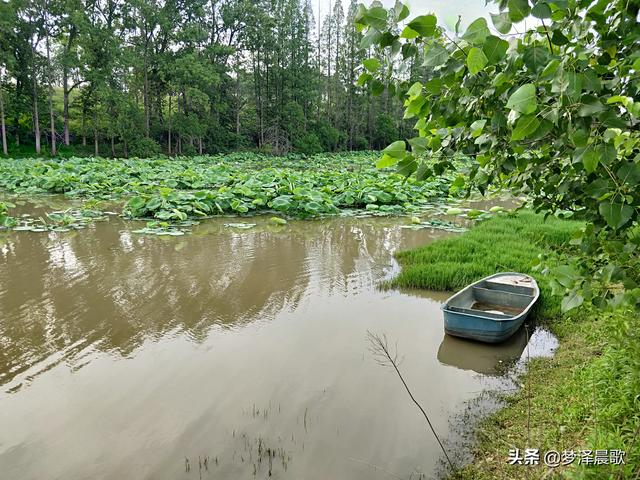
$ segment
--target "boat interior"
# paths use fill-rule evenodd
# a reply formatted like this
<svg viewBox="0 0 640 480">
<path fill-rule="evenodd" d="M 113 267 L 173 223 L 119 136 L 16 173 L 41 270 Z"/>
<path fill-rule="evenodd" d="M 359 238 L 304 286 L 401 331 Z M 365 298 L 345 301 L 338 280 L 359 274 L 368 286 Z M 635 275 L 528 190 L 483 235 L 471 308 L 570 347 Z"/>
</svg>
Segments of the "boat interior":
<svg viewBox="0 0 640 480">
<path fill-rule="evenodd" d="M 509 319 L 521 314 L 531 302 L 535 295 L 536 291 L 531 281 L 526 279 L 516 282 L 499 278 L 485 280 L 462 291 L 450 300 L 446 308 L 451 311 L 476 315 L 480 314 L 485 317 L 496 319 Z"/>
</svg>

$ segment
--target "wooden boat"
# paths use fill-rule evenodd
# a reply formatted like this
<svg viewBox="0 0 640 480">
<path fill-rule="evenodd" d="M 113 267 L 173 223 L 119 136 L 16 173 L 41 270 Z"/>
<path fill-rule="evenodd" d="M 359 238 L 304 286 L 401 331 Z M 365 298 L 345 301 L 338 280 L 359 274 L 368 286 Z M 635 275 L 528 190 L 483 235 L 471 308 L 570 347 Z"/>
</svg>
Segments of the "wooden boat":
<svg viewBox="0 0 640 480">
<path fill-rule="evenodd" d="M 532 307 L 539 297 L 539 289 L 535 280 L 528 275 L 512 272 L 506 272 L 492 275 L 470 285 L 448 299 L 443 305 L 445 332 L 450 335 L 491 343 L 501 342 L 513 335 L 522 324 L 529 314 Z"/>
</svg>

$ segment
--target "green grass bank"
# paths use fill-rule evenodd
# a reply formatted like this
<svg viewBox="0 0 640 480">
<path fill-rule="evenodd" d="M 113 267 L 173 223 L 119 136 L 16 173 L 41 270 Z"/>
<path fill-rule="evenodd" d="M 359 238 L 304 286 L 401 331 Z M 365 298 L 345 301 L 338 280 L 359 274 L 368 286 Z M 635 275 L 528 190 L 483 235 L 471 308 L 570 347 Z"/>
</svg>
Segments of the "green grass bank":
<svg viewBox="0 0 640 480">
<path fill-rule="evenodd" d="M 580 223 L 551 217 L 546 220 L 540 215 L 524 211 L 514 215 L 502 215 L 478 224 L 466 233 L 397 254 L 402 271 L 388 286 L 446 290 L 455 290 L 492 273 L 508 270 L 529 273 L 537 279 L 541 289 L 541 300 L 535 313 L 538 321 L 546 324 L 561 341 L 554 358 L 532 359 L 527 370 L 519 379 L 522 388 L 514 394 L 504 396 L 505 407 L 481 422 L 478 428 L 474 462 L 462 468 L 454 478 L 475 479 L 535 479 L 560 478 L 583 479 L 640 479 L 640 324 L 637 313 L 621 310 L 606 312 L 586 308 L 563 315 L 560 308 L 560 297 L 552 297 L 547 277 L 532 269 L 539 254 L 564 250 Z M 577 458 L 569 465 L 550 468 L 541 460 L 538 466 L 511 465 L 507 463 L 510 448 L 538 448 L 542 454 L 550 450 L 575 451 L 613 449 L 625 450 L 624 466 L 578 464 Z"/>
<path fill-rule="evenodd" d="M 396 257 L 402 267 L 400 274 L 389 283 L 389 287 L 408 288 L 419 288 L 433 290 L 458 290 L 472 282 L 499 271 L 515 271 L 530 274 L 536 278 L 541 289 L 541 298 L 536 307 L 539 318 L 552 319 L 560 316 L 560 303 L 552 297 L 545 277 L 533 269 L 539 254 L 561 248 L 570 241 L 572 233 L 582 225 L 575 221 L 561 220 L 555 217 L 544 218 L 531 212 L 523 211 L 517 214 L 502 214 L 487 221 L 479 223 L 466 233 L 438 241 L 416 249 L 400 252 Z"/>
</svg>

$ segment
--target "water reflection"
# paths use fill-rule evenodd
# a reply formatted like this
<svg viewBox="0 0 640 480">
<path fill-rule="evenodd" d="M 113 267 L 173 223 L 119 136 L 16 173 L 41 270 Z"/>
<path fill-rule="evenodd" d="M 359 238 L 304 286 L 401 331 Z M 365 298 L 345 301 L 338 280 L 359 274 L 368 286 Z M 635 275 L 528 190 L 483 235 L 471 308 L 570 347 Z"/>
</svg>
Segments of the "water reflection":
<svg viewBox="0 0 640 480">
<path fill-rule="evenodd" d="M 109 224 L 95 224 L 87 231 L 63 233 L 7 235 L 0 251 L 3 267 L 0 271 L 0 337 L 3 347 L 0 353 L 0 384 L 8 385 L 18 376 L 26 374 L 29 380 L 40 369 L 46 369 L 62 360 L 74 362 L 73 358 L 89 346 L 128 357 L 147 337 L 160 338 L 168 332 L 187 332 L 195 341 L 202 341 L 213 323 L 235 328 L 249 321 L 270 319 L 280 312 L 294 309 L 306 295 L 348 295 L 361 290 L 373 288 L 387 269 L 393 268 L 391 252 L 442 235 L 434 231 L 415 232 L 397 229 L 397 221 L 374 219 L 292 222 L 285 228 L 274 228 L 259 219 L 260 225 L 252 230 L 234 231 L 224 226 L 225 220 L 209 221 L 196 228 L 193 235 L 178 239 L 135 235 L 129 231 L 134 227 L 112 217 Z"/>
<path fill-rule="evenodd" d="M 445 334 L 438 350 L 437 358 L 443 364 L 465 370 L 469 370 L 486 375 L 497 375 L 505 372 L 506 368 L 516 360 L 520 358 L 527 344 L 527 333 L 523 326 L 511 337 L 505 341 L 488 348 L 486 344 L 456 337 Z"/>
</svg>

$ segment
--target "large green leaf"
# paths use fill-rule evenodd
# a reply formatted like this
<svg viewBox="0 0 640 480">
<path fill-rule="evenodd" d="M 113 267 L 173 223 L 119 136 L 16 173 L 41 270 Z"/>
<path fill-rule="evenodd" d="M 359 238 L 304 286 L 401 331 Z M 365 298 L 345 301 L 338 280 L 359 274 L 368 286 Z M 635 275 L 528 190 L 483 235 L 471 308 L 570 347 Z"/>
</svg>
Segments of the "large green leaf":
<svg viewBox="0 0 640 480">
<path fill-rule="evenodd" d="M 476 74 L 483 70 L 487 64 L 488 60 L 483 51 L 476 47 L 472 47 L 469 51 L 466 62 L 470 73 L 472 74 Z"/>
<path fill-rule="evenodd" d="M 441 93 L 443 87 L 443 83 L 441 79 L 439 78 L 435 78 L 431 80 L 430 80 L 425 83 L 425 90 L 429 93 L 433 95 L 437 95 Z"/>
<path fill-rule="evenodd" d="M 535 114 L 531 114 L 519 118 L 513 131 L 511 137 L 511 141 L 516 141 L 521 140 L 534 134 L 538 128 L 540 124 L 540 122 Z"/>
<path fill-rule="evenodd" d="M 426 101 L 425 97 L 421 95 L 417 95 L 409 103 L 406 108 L 404 117 L 405 119 L 412 118 L 417 115 L 418 115 Z"/>
<path fill-rule="evenodd" d="M 448 60 L 449 54 L 447 50 L 443 47 L 438 44 L 434 44 L 428 48 L 425 52 L 425 56 L 423 66 L 435 67 L 443 64 Z"/>
<path fill-rule="evenodd" d="M 569 43 L 569 39 L 560 31 L 559 30 L 555 30 L 552 35 L 551 38 L 552 44 L 559 46 L 565 45 Z"/>
<path fill-rule="evenodd" d="M 579 117 L 589 117 L 601 112 L 605 109 L 604 105 L 598 100 L 598 98 L 592 95 L 583 95 L 581 99 L 581 105 L 577 112 Z"/>
<path fill-rule="evenodd" d="M 552 276 L 559 284 L 568 289 L 572 289 L 580 279 L 581 277 L 579 273 L 574 266 L 570 265 L 561 265 L 552 270 Z"/>
<path fill-rule="evenodd" d="M 394 158 L 401 158 L 405 156 L 406 152 L 406 145 L 404 141 L 400 140 L 394 142 L 388 146 L 383 150 L 383 154 L 385 154 Z"/>
<path fill-rule="evenodd" d="M 374 96 L 378 96 L 381 95 L 385 88 L 383 83 L 377 79 L 374 78 L 372 82 L 371 83 L 371 91 Z"/>
<path fill-rule="evenodd" d="M 483 52 L 487 59 L 490 64 L 495 64 L 504 58 L 505 55 L 509 46 L 508 42 L 495 36 L 491 35 L 486 38 L 483 47 Z"/>
<path fill-rule="evenodd" d="M 627 223 L 632 218 L 634 211 L 632 206 L 612 201 L 604 201 L 599 204 L 599 212 L 611 228 L 618 229 Z"/>
<path fill-rule="evenodd" d="M 582 305 L 584 301 L 584 297 L 575 291 L 572 291 L 562 299 L 561 304 L 561 308 L 563 312 L 567 312 Z"/>
<path fill-rule="evenodd" d="M 541 73 L 540 76 L 542 78 L 550 77 L 550 76 L 554 75 L 558 68 L 561 62 L 557 59 L 552 59 L 545 67 Z"/>
<path fill-rule="evenodd" d="M 419 82 L 414 82 L 407 92 L 407 96 L 411 97 L 409 98 L 415 97 L 421 94 L 423 85 Z"/>
<path fill-rule="evenodd" d="M 509 11 L 509 17 L 512 22 L 516 23 L 524 20 L 531 10 L 529 5 L 528 0 L 509 0 L 507 4 Z"/>
<path fill-rule="evenodd" d="M 596 169 L 600 160 L 601 154 L 600 149 L 588 147 L 585 151 L 582 156 L 582 162 L 587 173 L 593 173 Z"/>
<path fill-rule="evenodd" d="M 377 71 L 380 67 L 381 65 L 380 61 L 376 58 L 370 58 L 363 61 L 364 66 L 368 71 L 373 72 Z"/>
<path fill-rule="evenodd" d="M 387 26 L 387 12 L 384 8 L 380 7 L 374 7 L 367 10 L 363 17 L 364 22 L 374 28 L 378 30 L 385 30 Z"/>
<path fill-rule="evenodd" d="M 544 70 L 549 61 L 549 53 L 547 48 L 539 46 L 533 46 L 526 49 L 523 54 L 523 60 L 528 69 L 535 73 L 539 72 Z"/>
<path fill-rule="evenodd" d="M 405 19 L 409 16 L 410 12 L 407 6 L 403 3 L 397 0 L 394 9 L 396 13 L 397 17 L 397 21 L 399 22 Z"/>
<path fill-rule="evenodd" d="M 504 12 L 500 14 L 490 14 L 493 23 L 497 31 L 502 34 L 507 34 L 511 31 L 512 25 L 508 12 Z"/>
<path fill-rule="evenodd" d="M 407 26 L 403 29 L 403 30 L 400 35 L 401 38 L 410 39 L 411 39 L 415 38 L 419 36 L 419 33 L 416 31 Z"/>
<path fill-rule="evenodd" d="M 437 22 L 436 16 L 432 15 L 425 15 L 414 18 L 408 25 L 409 28 L 417 32 L 423 37 L 430 37 L 434 35 Z"/>
<path fill-rule="evenodd" d="M 621 167 L 618 169 L 617 174 L 618 178 L 629 185 L 635 188 L 640 184 L 640 165 L 632 161 L 623 163 Z"/>
<path fill-rule="evenodd" d="M 411 175 L 417 170 L 418 166 L 417 162 L 411 154 L 407 154 L 397 165 L 396 172 L 399 174 L 407 177 Z"/>
<path fill-rule="evenodd" d="M 463 38 L 470 43 L 478 45 L 483 43 L 486 38 L 490 35 L 486 19 L 482 18 L 479 18 L 472 22 L 469 26 L 465 32 L 462 37 Z"/>
<path fill-rule="evenodd" d="M 365 50 L 374 45 L 378 43 L 382 37 L 382 34 L 376 29 L 370 28 L 367 33 L 362 39 L 360 43 L 360 48 Z"/>
<path fill-rule="evenodd" d="M 384 154 L 376 163 L 376 168 L 386 168 L 392 166 L 396 164 L 400 161 L 402 157 L 396 157 L 386 154 Z"/>
<path fill-rule="evenodd" d="M 530 84 L 525 84 L 518 88 L 509 98 L 506 107 L 514 111 L 527 115 L 536 111 L 537 107 L 536 90 L 535 85 L 528 83 Z"/>
<path fill-rule="evenodd" d="M 482 132 L 488 120 L 484 119 L 480 119 L 482 120 L 477 120 L 473 122 L 470 126 L 470 129 L 472 133 L 472 138 L 477 138 Z"/>
<path fill-rule="evenodd" d="M 531 10 L 531 15 L 537 18 L 542 19 L 550 18 L 552 13 L 550 8 L 548 4 L 541 0 L 538 1 Z"/>
<path fill-rule="evenodd" d="M 369 81 L 373 79 L 373 77 L 370 73 L 363 72 L 358 78 L 356 82 L 357 87 L 358 86 L 362 86 L 366 85 Z"/>
</svg>

